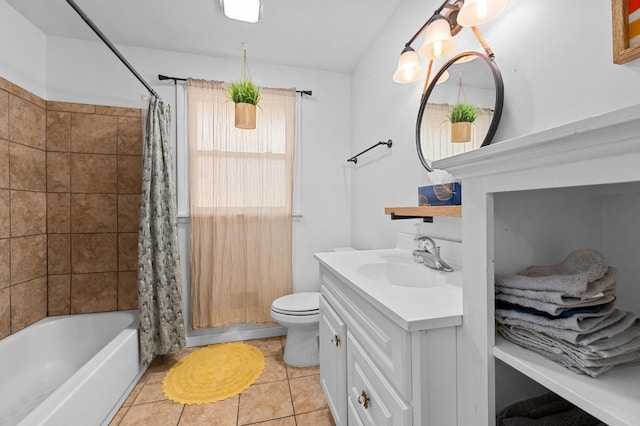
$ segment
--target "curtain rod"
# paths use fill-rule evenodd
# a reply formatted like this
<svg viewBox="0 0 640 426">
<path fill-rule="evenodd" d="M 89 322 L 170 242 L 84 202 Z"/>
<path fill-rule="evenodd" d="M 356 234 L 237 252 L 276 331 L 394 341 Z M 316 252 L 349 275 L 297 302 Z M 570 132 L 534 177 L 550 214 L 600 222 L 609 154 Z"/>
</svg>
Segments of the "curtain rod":
<svg viewBox="0 0 640 426">
<path fill-rule="evenodd" d="M 158 74 L 158 79 L 162 81 L 165 80 L 173 80 L 175 84 L 178 81 L 187 81 L 187 79 L 185 78 L 176 77 L 172 77 L 164 75 Z M 296 90 L 296 92 L 301 94 L 302 95 L 307 95 L 311 96 L 313 91 L 309 90 Z"/>
<path fill-rule="evenodd" d="M 159 98 L 159 96 L 151 87 L 140 75 L 124 57 L 104 34 L 80 8 L 75 2 L 74 0 L 66 0 L 67 2 L 78 14 L 105 44 L 129 70 L 145 87 L 152 95 Z"/>
</svg>

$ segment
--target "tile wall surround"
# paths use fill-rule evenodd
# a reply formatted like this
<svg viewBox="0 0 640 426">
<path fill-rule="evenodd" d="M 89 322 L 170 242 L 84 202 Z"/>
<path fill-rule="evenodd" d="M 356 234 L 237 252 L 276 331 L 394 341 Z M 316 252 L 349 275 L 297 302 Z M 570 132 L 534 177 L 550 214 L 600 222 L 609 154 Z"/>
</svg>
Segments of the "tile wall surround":
<svg viewBox="0 0 640 426">
<path fill-rule="evenodd" d="M 80 313 L 137 309 L 137 239 L 142 163 L 142 116 L 141 109 L 46 101 L 0 77 L 0 339 L 5 337 L 47 316 Z"/>
</svg>

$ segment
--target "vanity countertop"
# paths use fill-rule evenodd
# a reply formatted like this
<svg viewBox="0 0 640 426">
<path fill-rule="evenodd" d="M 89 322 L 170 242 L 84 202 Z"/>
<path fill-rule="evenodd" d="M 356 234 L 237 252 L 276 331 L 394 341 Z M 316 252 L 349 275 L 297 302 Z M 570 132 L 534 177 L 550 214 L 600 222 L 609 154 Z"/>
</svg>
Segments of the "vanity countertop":
<svg viewBox="0 0 640 426">
<path fill-rule="evenodd" d="M 412 252 L 396 248 L 394 249 L 328 252 L 314 254 L 315 258 L 324 266 L 339 277 L 354 291 L 407 331 L 417 331 L 452 326 L 462 325 L 462 268 L 456 264 L 452 264 L 453 272 L 438 271 L 413 263 Z M 393 285 L 363 274 L 363 268 L 369 268 L 372 264 L 395 263 L 397 261 L 411 268 L 424 268 L 439 285 L 423 287 Z"/>
</svg>

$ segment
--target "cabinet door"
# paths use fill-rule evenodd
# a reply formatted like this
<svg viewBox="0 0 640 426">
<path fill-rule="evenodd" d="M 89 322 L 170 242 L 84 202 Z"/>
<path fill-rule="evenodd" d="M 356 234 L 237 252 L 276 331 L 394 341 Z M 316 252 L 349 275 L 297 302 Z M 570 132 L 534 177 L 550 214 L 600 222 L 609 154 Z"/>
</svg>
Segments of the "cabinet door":
<svg viewBox="0 0 640 426">
<path fill-rule="evenodd" d="M 365 353 L 362 347 L 352 333 L 347 330 L 347 389 L 349 409 L 349 424 L 373 426 L 408 426 L 412 424 L 412 410 L 410 405 L 404 400 L 376 367 L 371 360 Z"/>
<path fill-rule="evenodd" d="M 344 322 L 323 296 L 320 296 L 320 320 L 319 324 L 320 352 L 320 382 L 334 419 L 336 426 L 347 425 L 346 408 L 346 327 Z"/>
</svg>

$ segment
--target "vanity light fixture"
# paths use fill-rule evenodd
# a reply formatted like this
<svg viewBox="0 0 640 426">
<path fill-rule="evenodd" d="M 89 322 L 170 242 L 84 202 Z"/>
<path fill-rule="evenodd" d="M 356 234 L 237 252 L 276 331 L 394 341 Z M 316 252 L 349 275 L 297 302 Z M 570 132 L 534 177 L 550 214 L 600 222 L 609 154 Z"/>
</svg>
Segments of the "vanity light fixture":
<svg viewBox="0 0 640 426">
<path fill-rule="evenodd" d="M 263 0 L 220 0 L 220 5 L 226 17 L 236 20 L 251 23 L 256 23 L 260 21 L 262 17 Z"/>
<path fill-rule="evenodd" d="M 429 64 L 423 94 L 427 89 L 434 59 L 446 56 L 454 51 L 456 46 L 455 36 L 465 27 L 470 27 L 490 59 L 494 59 L 494 54 L 482 37 L 476 26 L 492 19 L 504 10 L 509 0 L 445 0 L 435 12 L 406 44 L 401 54 L 396 70 L 393 75 L 393 80 L 401 84 L 414 82 L 422 77 L 422 69 L 418 57 L 429 60 Z M 424 41 L 417 54 L 411 46 L 414 42 L 424 31 Z"/>
</svg>

